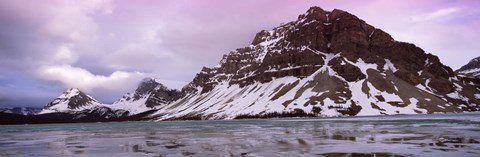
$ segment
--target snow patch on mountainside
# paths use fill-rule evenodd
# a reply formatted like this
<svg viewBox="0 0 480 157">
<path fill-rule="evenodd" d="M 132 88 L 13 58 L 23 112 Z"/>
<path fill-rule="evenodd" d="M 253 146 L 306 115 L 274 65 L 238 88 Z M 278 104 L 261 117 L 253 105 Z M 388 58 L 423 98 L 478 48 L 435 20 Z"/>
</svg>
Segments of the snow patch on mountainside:
<svg viewBox="0 0 480 157">
<path fill-rule="evenodd" d="M 473 74 L 473 76 L 480 76 L 480 68 L 477 68 L 473 69 L 466 70 L 462 71 L 459 71 L 459 73 L 468 74 Z"/>
<path fill-rule="evenodd" d="M 385 59 L 386 64 L 384 66 L 384 70 L 392 70 L 394 73 L 399 70 L 394 66 L 394 65 L 389 59 Z M 420 73 L 419 75 L 421 75 Z"/>
<path fill-rule="evenodd" d="M 309 82 L 315 81 L 315 77 L 327 75 L 331 77 L 341 78 L 337 75 L 332 76 L 329 72 L 328 66 L 324 66 L 311 75 L 302 79 L 295 77 L 288 77 L 278 78 L 269 82 L 263 83 L 257 82 L 242 88 L 235 84 L 231 85 L 226 81 L 220 83 L 211 91 L 203 94 L 195 93 L 189 95 L 171 104 L 159 109 L 157 113 L 163 115 L 160 120 L 197 114 L 202 115 L 209 119 L 232 119 L 239 115 L 247 114 L 252 115 L 266 113 L 289 111 L 300 109 L 310 114 L 315 106 L 322 110 L 317 115 L 326 117 L 337 116 L 342 116 L 342 110 L 346 109 L 353 105 L 352 102 L 362 107 L 360 111 L 357 115 L 363 116 L 368 115 L 395 114 L 409 114 L 428 113 L 425 109 L 420 108 L 416 105 L 419 101 L 415 98 L 410 98 L 410 103 L 403 107 L 394 106 L 388 103 L 389 102 L 403 102 L 402 98 L 397 94 L 379 91 L 367 80 L 361 80 L 354 82 L 348 82 L 348 87 L 352 92 L 352 98 L 345 97 L 343 101 L 339 102 L 333 100 L 328 97 L 320 101 L 321 104 L 315 105 L 308 104 L 313 97 L 320 97 L 333 91 L 328 90 L 324 91 L 316 92 L 313 87 L 304 89 Z M 364 71 L 374 67 L 360 61 L 355 64 L 365 66 Z M 368 94 L 361 90 L 365 83 L 369 89 Z M 379 101 L 375 96 L 381 96 L 388 101 L 386 102 Z M 378 106 L 382 109 L 374 108 L 374 105 Z"/>
<path fill-rule="evenodd" d="M 138 100 L 134 100 L 133 98 L 133 94 L 129 93 L 124 96 L 119 100 L 115 102 L 111 105 L 109 107 L 116 110 L 120 109 L 123 110 L 129 111 L 130 114 L 135 114 L 147 111 L 153 109 L 146 106 L 146 101 L 149 99 L 147 98 L 151 95 L 145 95 L 139 99 Z"/>
</svg>

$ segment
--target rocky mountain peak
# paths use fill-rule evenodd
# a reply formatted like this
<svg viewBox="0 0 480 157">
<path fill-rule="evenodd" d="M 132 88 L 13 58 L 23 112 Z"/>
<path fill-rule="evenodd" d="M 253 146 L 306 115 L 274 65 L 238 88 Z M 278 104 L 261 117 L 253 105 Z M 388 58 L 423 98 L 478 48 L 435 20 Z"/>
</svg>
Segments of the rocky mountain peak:
<svg viewBox="0 0 480 157">
<path fill-rule="evenodd" d="M 59 96 L 45 106 L 44 109 L 45 110 L 65 111 L 70 110 L 78 110 L 90 107 L 91 106 L 99 105 L 100 104 L 97 100 L 90 96 L 84 93 L 77 88 L 70 88 L 65 91 Z"/>
<path fill-rule="evenodd" d="M 347 16 L 351 17 L 355 19 L 359 19 L 356 16 L 345 11 L 337 9 L 335 9 L 331 11 L 327 11 L 317 6 L 314 6 L 307 10 L 307 12 L 303 14 L 299 15 L 297 21 L 312 22 L 312 21 L 325 22 L 330 22 L 334 20 L 336 20 L 341 16 Z"/>
<path fill-rule="evenodd" d="M 134 100 L 137 100 L 144 96 L 156 91 L 161 90 L 165 91 L 169 89 L 154 78 L 144 78 L 139 84 L 134 94 Z"/>
<path fill-rule="evenodd" d="M 311 7 L 306 13 L 299 15 L 297 21 L 303 21 L 308 22 L 315 21 L 324 22 L 328 22 L 329 20 L 329 18 L 330 12 L 326 11 L 319 7 Z"/>
<path fill-rule="evenodd" d="M 237 114 L 261 114 L 271 112 L 297 111 L 302 110 L 308 113 L 330 116 L 341 115 L 407 114 L 422 113 L 473 111 L 479 110 L 477 97 L 480 96 L 478 88 L 455 74 L 451 68 L 441 63 L 438 57 L 428 53 L 413 44 L 394 40 L 392 36 L 380 29 L 370 25 L 353 14 L 337 9 L 326 11 L 319 7 L 312 7 L 294 21 L 282 24 L 270 30 L 262 30 L 256 34 L 251 44 L 245 47 L 236 49 L 223 56 L 218 65 L 210 68 L 204 67 L 182 91 L 184 95 L 179 100 L 167 105 L 159 113 L 164 114 L 189 116 L 202 115 L 208 118 L 223 118 Z"/>
<path fill-rule="evenodd" d="M 480 57 L 473 58 L 475 59 L 470 60 L 470 62 L 463 66 L 455 72 L 459 72 L 457 73 L 473 76 L 480 77 Z"/>
<path fill-rule="evenodd" d="M 139 84 L 135 91 L 135 92 L 127 94 L 112 104 L 113 109 L 119 109 L 128 111 L 132 114 L 136 114 L 142 112 L 153 109 L 158 106 L 164 105 L 176 100 L 182 96 L 181 92 L 174 89 L 170 89 L 164 85 L 154 78 L 144 78 Z"/>
<path fill-rule="evenodd" d="M 83 93 L 77 88 L 70 88 L 66 90 L 65 90 L 61 96 L 70 97 L 77 95 L 81 93 Z"/>
<path fill-rule="evenodd" d="M 469 62 L 473 62 L 480 63 L 480 57 L 478 57 L 473 59 Z"/>
<path fill-rule="evenodd" d="M 421 49 L 412 44 L 396 41 L 387 33 L 368 24 L 354 15 L 341 10 L 326 11 L 319 7 L 312 7 L 305 13 L 300 15 L 297 20 L 284 24 L 269 31 L 263 30 L 256 34 L 250 46 L 237 49 L 224 56 L 217 67 L 205 68 L 194 79 L 193 86 L 202 86 L 202 93 L 207 92 L 220 82 L 230 80 L 230 84 L 239 84 L 243 86 L 257 81 L 262 82 L 268 82 L 275 78 L 290 76 L 302 78 L 310 75 L 325 65 L 349 82 L 366 78 L 366 73 L 352 63 L 361 62 L 367 64 L 377 64 L 380 71 L 388 62 L 396 66 L 395 76 L 413 85 L 417 85 L 430 76 L 440 76 L 436 79 L 432 79 L 431 83 L 439 85 L 434 87 L 438 92 L 449 93 L 454 89 L 453 84 L 448 84 L 448 79 L 454 76 L 453 70 L 447 66 L 443 65 L 436 56 L 426 53 Z M 335 56 L 329 59 L 330 54 Z"/>
</svg>

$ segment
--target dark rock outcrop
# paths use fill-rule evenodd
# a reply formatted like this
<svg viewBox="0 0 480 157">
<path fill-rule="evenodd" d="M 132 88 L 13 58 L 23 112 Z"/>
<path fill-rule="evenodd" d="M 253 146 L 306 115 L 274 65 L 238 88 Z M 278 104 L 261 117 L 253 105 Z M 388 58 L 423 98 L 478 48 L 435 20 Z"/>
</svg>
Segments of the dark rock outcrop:
<svg viewBox="0 0 480 157">
<path fill-rule="evenodd" d="M 145 78 L 140 84 L 136 90 L 133 99 L 137 100 L 144 96 L 148 96 L 149 97 L 146 102 L 146 106 L 152 108 L 160 104 L 167 104 L 178 99 L 180 96 L 180 91 L 178 91 L 174 89 L 169 89 L 165 86 L 154 79 L 152 78 Z"/>
<path fill-rule="evenodd" d="M 182 93 L 179 91 L 174 89 L 170 89 L 165 86 L 157 81 L 156 79 L 152 78 L 146 78 L 140 82 L 135 92 L 126 94 L 121 98 L 110 106 L 111 108 L 129 111 L 130 114 L 135 114 L 149 110 L 152 110 L 156 108 L 170 103 L 182 97 Z"/>
<path fill-rule="evenodd" d="M 479 77 L 480 79 L 480 57 L 478 57 L 471 60 L 470 61 L 470 62 L 460 68 L 461 69 L 456 70 L 456 72 L 462 74 L 470 76 Z"/>
</svg>

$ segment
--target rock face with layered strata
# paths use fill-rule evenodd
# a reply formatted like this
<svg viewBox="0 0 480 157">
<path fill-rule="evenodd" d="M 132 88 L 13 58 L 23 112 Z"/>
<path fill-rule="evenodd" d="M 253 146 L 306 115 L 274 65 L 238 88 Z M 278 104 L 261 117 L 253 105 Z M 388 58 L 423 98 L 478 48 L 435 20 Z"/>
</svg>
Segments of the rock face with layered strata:
<svg viewBox="0 0 480 157">
<path fill-rule="evenodd" d="M 463 77 L 455 75 L 451 68 L 442 64 L 437 56 L 425 52 L 420 48 L 412 44 L 394 40 L 389 34 L 368 24 L 354 15 L 341 10 L 326 11 L 318 7 L 312 7 L 304 14 L 300 15 L 296 21 L 290 22 L 268 31 L 264 30 L 256 34 L 250 46 L 237 49 L 225 55 L 217 66 L 211 68 L 205 67 L 196 76 L 193 81 L 184 88 L 182 98 L 168 105 L 162 106 L 157 113 L 161 119 L 167 119 L 187 117 L 200 117 L 204 119 L 215 119 L 234 118 L 239 115 L 258 115 L 276 112 L 292 112 L 300 110 L 320 116 L 359 115 L 404 114 L 475 111 L 479 110 L 479 88 L 471 81 L 466 83 Z"/>
</svg>

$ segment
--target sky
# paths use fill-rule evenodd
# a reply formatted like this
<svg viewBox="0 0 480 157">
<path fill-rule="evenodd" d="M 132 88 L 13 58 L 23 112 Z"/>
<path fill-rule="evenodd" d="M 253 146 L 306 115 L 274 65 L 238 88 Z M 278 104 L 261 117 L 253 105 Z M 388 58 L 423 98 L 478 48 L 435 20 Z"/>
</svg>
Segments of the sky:
<svg viewBox="0 0 480 157">
<path fill-rule="evenodd" d="M 317 6 L 330 11 L 336 8 L 352 13 L 368 23 L 389 33 L 397 40 L 413 43 L 427 52 L 439 56 L 441 62 L 455 69 L 459 68 L 471 59 L 480 55 L 480 46 L 477 39 L 480 35 L 480 0 L 404 0 L 400 1 L 382 0 L 364 0 L 360 1 L 342 0 L 248 0 L 235 1 L 215 0 L 40 0 L 0 0 L 0 107 L 26 106 L 31 107 L 42 107 L 68 88 L 78 88 L 104 103 L 111 103 L 126 93 L 134 91 L 137 85 L 145 77 L 155 77 L 169 87 L 178 89 L 190 82 L 203 66 L 211 67 L 216 65 L 224 54 L 241 47 L 248 46 L 257 32 L 270 29 L 294 20 L 312 6 Z"/>
</svg>

